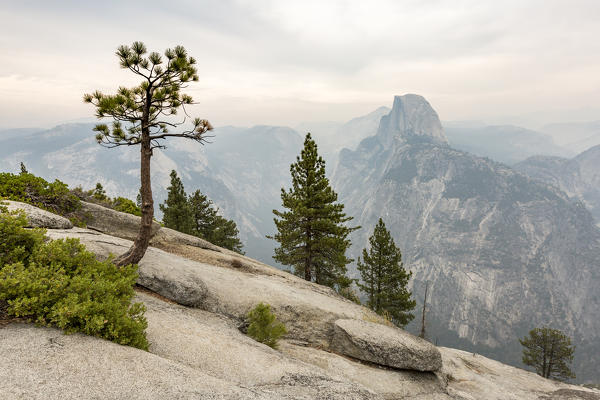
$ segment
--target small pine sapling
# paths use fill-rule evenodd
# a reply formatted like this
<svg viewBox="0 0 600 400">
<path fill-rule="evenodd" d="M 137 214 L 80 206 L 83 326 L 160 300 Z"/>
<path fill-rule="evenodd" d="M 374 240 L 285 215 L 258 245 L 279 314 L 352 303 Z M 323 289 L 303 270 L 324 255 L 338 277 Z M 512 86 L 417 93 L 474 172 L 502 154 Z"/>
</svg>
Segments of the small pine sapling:
<svg viewBox="0 0 600 400">
<path fill-rule="evenodd" d="M 280 337 L 287 333 L 287 329 L 285 327 L 272 312 L 269 304 L 260 303 L 248 313 L 247 317 L 249 324 L 247 334 L 257 341 L 265 344 L 275 349 L 278 347 L 278 341 Z"/>
</svg>

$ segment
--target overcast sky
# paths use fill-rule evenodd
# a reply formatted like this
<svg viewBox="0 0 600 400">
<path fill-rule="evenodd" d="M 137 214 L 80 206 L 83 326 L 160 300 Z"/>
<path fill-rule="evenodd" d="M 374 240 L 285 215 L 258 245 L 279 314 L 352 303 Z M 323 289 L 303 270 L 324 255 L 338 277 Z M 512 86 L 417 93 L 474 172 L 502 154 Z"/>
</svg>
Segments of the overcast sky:
<svg viewBox="0 0 600 400">
<path fill-rule="evenodd" d="M 204 1 L 35 1 L 3 1 L 0 10 L 0 128 L 42 126 L 93 116 L 93 108 L 81 102 L 82 94 L 98 89 L 111 93 L 117 86 L 136 84 L 130 73 L 119 68 L 114 52 L 118 45 L 140 40 L 157 52 L 181 43 L 199 62 L 200 81 L 188 89 L 199 103 L 193 113 L 210 120 L 214 125 L 295 124 L 304 121 L 343 121 L 369 112 L 382 105 L 390 106 L 394 94 L 417 93 L 426 97 L 444 120 L 481 120 L 519 123 L 524 115 L 542 121 L 600 119 L 600 0 L 484 1 L 438 0 L 342 1 L 226 0 Z"/>
</svg>

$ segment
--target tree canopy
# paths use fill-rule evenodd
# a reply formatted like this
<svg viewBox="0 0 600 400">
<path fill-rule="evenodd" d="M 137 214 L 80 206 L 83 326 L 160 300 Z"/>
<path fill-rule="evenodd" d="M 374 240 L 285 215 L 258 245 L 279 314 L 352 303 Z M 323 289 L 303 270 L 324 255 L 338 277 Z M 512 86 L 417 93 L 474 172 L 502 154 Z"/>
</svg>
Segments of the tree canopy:
<svg viewBox="0 0 600 400">
<path fill-rule="evenodd" d="M 415 308 L 416 302 L 411 299 L 412 293 L 406 288 L 412 274 L 403 268 L 401 250 L 396 246 L 394 240 L 380 217 L 369 240 L 370 249 L 362 249 L 362 259 L 358 259 L 358 267 L 363 283 L 358 282 L 358 286 L 367 296 L 367 306 L 379 314 L 388 314 L 396 325 L 404 326 L 415 317 L 409 311 Z"/>
<path fill-rule="evenodd" d="M 141 42 L 134 42 L 131 46 L 121 45 L 116 52 L 120 67 L 128 70 L 141 79 L 141 83 L 133 88 L 119 87 L 116 94 L 105 94 L 99 91 L 84 95 L 84 101 L 94 105 L 98 119 L 109 118 L 113 120 L 111 125 L 103 123 L 95 125 L 96 139 L 99 144 L 109 147 L 140 145 L 140 164 L 141 220 L 140 231 L 132 247 L 115 261 L 120 265 L 138 262 L 143 256 L 148 246 L 151 234 L 154 209 L 150 176 L 151 159 L 154 149 L 165 148 L 163 140 L 172 137 L 180 137 L 190 139 L 202 144 L 206 142 L 207 134 L 213 127 L 206 119 L 194 118 L 190 129 L 171 132 L 171 129 L 177 129 L 187 122 L 188 115 L 185 107 L 194 103 L 191 96 L 182 92 L 189 82 L 198 81 L 196 60 L 189 56 L 183 46 L 167 49 L 162 56 L 157 52 L 148 53 L 145 45 Z M 179 120 L 175 119 L 179 110 L 183 110 L 184 116 Z"/>
<path fill-rule="evenodd" d="M 282 264 L 292 266 L 295 274 L 307 280 L 335 288 L 339 291 L 349 286 L 352 281 L 346 277 L 347 264 L 352 261 L 345 254 L 351 243 L 347 236 L 358 227 L 347 227 L 346 223 L 353 219 L 343 212 L 344 205 L 337 202 L 338 197 L 331 187 L 325 173 L 325 162 L 318 152 L 316 143 L 308 132 L 304 142 L 304 147 L 297 159 L 291 166 L 292 187 L 287 191 L 282 188 L 281 193 L 282 204 L 286 211 L 273 210 L 277 234 L 268 237 L 279 242 L 279 247 L 275 249 L 274 259 Z"/>
<path fill-rule="evenodd" d="M 532 329 L 528 336 L 519 341 L 523 347 L 523 356 L 522 360 L 525 365 L 534 367 L 537 374 L 546 378 L 560 380 L 566 380 L 575 378 L 575 374 L 570 370 L 569 365 L 573 360 L 574 354 L 574 346 L 571 345 L 571 339 L 559 330 L 546 327 Z"/>
<path fill-rule="evenodd" d="M 198 190 L 188 197 L 183 184 L 174 169 L 171 173 L 171 183 L 168 189 L 168 199 L 159 207 L 163 213 L 163 222 L 166 227 L 202 238 L 218 246 L 243 254 L 243 246 L 238 236 L 239 232 L 235 222 L 222 217 L 214 206 L 212 201 Z"/>
</svg>

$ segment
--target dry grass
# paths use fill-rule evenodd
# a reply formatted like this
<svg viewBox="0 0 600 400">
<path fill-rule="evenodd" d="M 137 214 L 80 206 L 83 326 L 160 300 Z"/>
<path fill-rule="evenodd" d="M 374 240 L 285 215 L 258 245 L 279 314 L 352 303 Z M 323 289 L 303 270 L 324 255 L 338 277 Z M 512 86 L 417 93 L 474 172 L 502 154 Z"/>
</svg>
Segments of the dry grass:
<svg viewBox="0 0 600 400">
<path fill-rule="evenodd" d="M 374 313 L 363 312 L 362 319 L 365 321 L 379 324 L 391 327 L 395 326 L 392 321 L 391 316 L 386 312 L 383 313 L 383 315 L 379 315 Z"/>
<path fill-rule="evenodd" d="M 169 253 L 173 254 L 195 261 L 226 268 L 234 269 L 254 273 L 260 273 L 260 271 L 249 263 L 240 258 L 224 253 L 217 252 L 188 245 L 169 243 L 161 243 L 154 246 Z"/>
</svg>

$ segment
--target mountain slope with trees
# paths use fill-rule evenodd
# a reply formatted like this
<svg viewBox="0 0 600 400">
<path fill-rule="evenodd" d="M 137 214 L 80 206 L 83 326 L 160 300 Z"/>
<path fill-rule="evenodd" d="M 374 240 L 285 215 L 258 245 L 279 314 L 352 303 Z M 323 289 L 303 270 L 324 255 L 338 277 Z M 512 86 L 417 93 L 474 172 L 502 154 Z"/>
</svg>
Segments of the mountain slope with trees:
<svg viewBox="0 0 600 400">
<path fill-rule="evenodd" d="M 563 191 L 572 198 L 581 201 L 589 209 L 596 219 L 596 223 L 600 226 L 600 144 L 585 151 L 570 159 L 558 157 L 542 156 L 531 157 L 515 165 L 515 169 L 533 178 L 556 187 Z"/>
<path fill-rule="evenodd" d="M 414 95 L 396 96 L 391 113 L 382 119 L 377 135 L 363 140 L 356 151 L 343 151 L 332 182 L 347 210 L 363 228 L 352 235 L 352 256 L 357 257 L 378 217 L 383 217 L 394 239 L 403 251 L 404 263 L 413 274 L 410 287 L 420 305 L 426 284 L 430 284 L 427 314 L 428 337 L 440 344 L 456 346 L 486 354 L 516 365 L 522 365 L 518 340 L 534 327 L 552 323 L 573 338 L 577 348 L 574 365 L 578 379 L 599 379 L 596 367 L 599 363 L 600 301 L 600 233 L 584 205 L 574 203 L 561 191 L 530 179 L 504 165 L 451 148 L 447 143 L 437 114 L 423 97 Z"/>
</svg>

